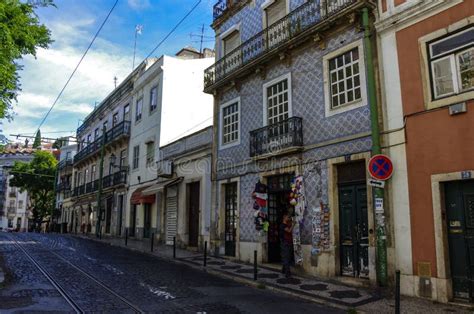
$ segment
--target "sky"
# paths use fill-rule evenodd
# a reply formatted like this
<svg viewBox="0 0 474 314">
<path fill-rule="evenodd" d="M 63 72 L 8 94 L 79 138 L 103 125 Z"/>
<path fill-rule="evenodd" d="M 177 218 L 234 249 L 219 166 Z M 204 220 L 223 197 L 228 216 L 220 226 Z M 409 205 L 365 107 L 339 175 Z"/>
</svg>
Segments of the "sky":
<svg viewBox="0 0 474 314">
<path fill-rule="evenodd" d="M 100 103 L 114 88 L 114 77 L 117 77 L 117 86 L 132 70 L 135 30 L 136 24 L 143 25 L 142 34 L 137 36 L 136 60 L 135 65 L 139 64 L 180 20 L 199 0 L 120 0 L 65 91 L 41 128 L 42 136 L 55 138 L 60 136 L 73 135 L 83 119 L 93 110 L 96 103 Z M 16 139 L 9 134 L 33 135 L 78 62 L 116 0 L 55 0 L 56 7 L 38 8 L 36 12 L 41 22 L 50 29 L 53 42 L 48 49 L 38 49 L 36 57 L 28 56 L 19 61 L 24 67 L 20 74 L 21 91 L 14 107 L 15 117 L 12 122 L 4 121 L 4 134 L 12 140 Z M 185 46 L 193 46 L 199 49 L 199 38 L 189 34 L 200 34 L 204 24 L 204 47 L 214 48 L 213 31 L 210 25 L 212 21 L 212 7 L 216 0 L 201 0 L 200 4 L 172 35 L 156 50 L 152 56 L 173 55 Z"/>
</svg>

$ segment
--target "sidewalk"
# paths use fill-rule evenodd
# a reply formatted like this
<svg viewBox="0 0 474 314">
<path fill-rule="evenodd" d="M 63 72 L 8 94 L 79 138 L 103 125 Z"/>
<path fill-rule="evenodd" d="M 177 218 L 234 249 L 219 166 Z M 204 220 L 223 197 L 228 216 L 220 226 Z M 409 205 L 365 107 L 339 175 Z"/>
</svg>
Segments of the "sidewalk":
<svg viewBox="0 0 474 314">
<path fill-rule="evenodd" d="M 359 313 L 394 313 L 394 300 L 392 296 L 385 295 L 379 291 L 347 286 L 331 280 L 297 276 L 288 279 L 283 276 L 278 270 L 258 265 L 258 278 L 255 282 L 253 265 L 233 261 L 220 257 L 207 256 L 207 266 L 204 268 L 204 255 L 200 252 L 194 252 L 176 248 L 176 259 L 173 259 L 173 247 L 161 244 L 155 245 L 152 253 L 150 241 L 129 239 L 126 248 L 150 254 L 158 257 L 172 260 L 179 263 L 183 263 L 209 273 L 224 277 L 260 288 L 270 289 L 330 306 L 348 310 L 354 310 Z M 473 308 L 461 307 L 449 304 L 441 304 L 418 298 L 402 297 L 401 302 L 401 313 L 472 313 Z M 116 246 L 125 247 L 125 239 L 104 238 L 100 240 L 93 236 L 76 235 L 77 237 L 106 243 Z"/>
</svg>

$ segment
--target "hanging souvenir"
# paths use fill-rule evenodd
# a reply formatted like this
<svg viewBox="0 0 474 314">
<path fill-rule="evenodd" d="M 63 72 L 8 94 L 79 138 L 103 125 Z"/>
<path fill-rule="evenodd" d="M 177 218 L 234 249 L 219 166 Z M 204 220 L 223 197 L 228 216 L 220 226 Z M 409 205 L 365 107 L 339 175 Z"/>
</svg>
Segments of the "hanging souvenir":
<svg viewBox="0 0 474 314">
<path fill-rule="evenodd" d="M 257 231 L 262 232 L 267 232 L 269 223 L 268 222 L 268 215 L 267 217 L 268 209 L 267 203 L 268 197 L 267 190 L 267 186 L 259 181 L 258 181 L 252 194 L 252 198 L 254 199 L 253 210 L 254 208 L 255 226 Z"/>
</svg>

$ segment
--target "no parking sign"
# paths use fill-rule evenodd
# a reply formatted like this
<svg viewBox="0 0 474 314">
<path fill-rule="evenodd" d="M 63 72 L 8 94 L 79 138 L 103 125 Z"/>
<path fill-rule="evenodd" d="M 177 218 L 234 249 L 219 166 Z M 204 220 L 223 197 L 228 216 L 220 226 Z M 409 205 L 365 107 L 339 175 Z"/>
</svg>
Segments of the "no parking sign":
<svg viewBox="0 0 474 314">
<path fill-rule="evenodd" d="M 379 180 L 387 180 L 392 176 L 393 170 L 393 164 L 389 157 L 385 155 L 379 154 L 378 155 L 374 155 L 369 161 L 368 166 L 368 170 L 371 176 L 376 179 Z"/>
</svg>

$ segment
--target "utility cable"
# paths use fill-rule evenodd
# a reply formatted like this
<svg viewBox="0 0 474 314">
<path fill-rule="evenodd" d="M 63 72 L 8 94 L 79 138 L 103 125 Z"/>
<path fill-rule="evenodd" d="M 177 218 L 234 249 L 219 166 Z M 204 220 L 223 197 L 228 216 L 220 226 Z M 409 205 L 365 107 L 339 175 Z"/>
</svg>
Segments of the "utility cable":
<svg viewBox="0 0 474 314">
<path fill-rule="evenodd" d="M 61 90 L 50 108 L 42 120 L 37 129 L 35 133 L 36 134 L 39 130 L 60 98 L 76 72 L 78 68 L 87 54 L 93 44 L 112 13 L 116 6 L 118 2 L 118 0 L 116 0 L 114 4 L 110 10 L 109 11 L 106 17 L 97 31 L 89 45 L 84 53 L 78 63 Z"/>
</svg>

